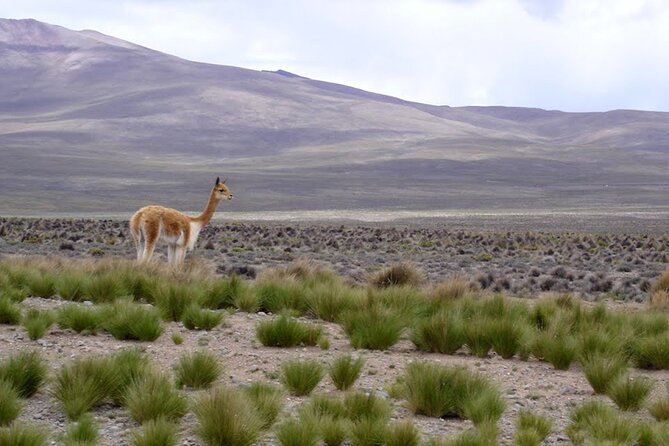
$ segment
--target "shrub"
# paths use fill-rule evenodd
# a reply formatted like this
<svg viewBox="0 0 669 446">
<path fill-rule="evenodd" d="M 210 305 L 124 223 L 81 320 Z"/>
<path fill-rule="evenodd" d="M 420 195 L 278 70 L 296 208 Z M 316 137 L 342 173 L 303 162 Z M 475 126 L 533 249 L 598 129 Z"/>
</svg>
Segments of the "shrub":
<svg viewBox="0 0 669 446">
<path fill-rule="evenodd" d="M 401 422 L 397 422 L 393 424 L 387 429 L 384 444 L 387 446 L 418 446 L 420 441 L 420 433 L 411 420 L 406 420 Z"/>
<path fill-rule="evenodd" d="M 298 396 L 308 395 L 316 387 L 323 377 L 324 371 L 324 367 L 320 362 L 313 360 L 307 360 L 303 361 L 297 360 L 289 360 L 282 363 L 281 368 L 282 372 L 281 377 L 281 381 L 291 394 Z"/>
<path fill-rule="evenodd" d="M 59 402 L 69 420 L 77 420 L 91 408 L 101 404 L 113 395 L 118 385 L 118 378 L 108 358 L 100 358 L 91 357 L 87 358 L 77 358 L 61 367 L 56 376 L 52 394 Z"/>
<path fill-rule="evenodd" d="M 161 418 L 153 420 L 150 420 L 143 424 L 141 429 L 135 430 L 132 433 L 132 446 L 176 446 L 178 439 L 178 433 L 177 435 L 178 426 L 172 422 Z"/>
<path fill-rule="evenodd" d="M 283 398 L 281 389 L 274 385 L 267 383 L 256 382 L 247 387 L 243 388 L 243 392 L 255 408 L 263 422 L 263 429 L 269 428 L 275 421 L 280 411 L 283 404 Z"/>
<path fill-rule="evenodd" d="M 169 420 L 175 420 L 184 416 L 187 411 L 188 407 L 187 399 L 176 390 L 173 385 L 167 377 L 161 374 L 155 373 L 145 373 L 132 380 L 125 392 L 124 404 L 127 408 L 132 418 L 139 423 L 144 423 L 150 420 L 156 420 L 162 418 Z"/>
<path fill-rule="evenodd" d="M 414 265 L 408 262 L 402 262 L 391 265 L 371 277 L 370 281 L 372 285 L 378 288 L 383 288 L 391 286 L 419 286 L 424 280 L 424 273 Z"/>
<path fill-rule="evenodd" d="M 605 393 L 612 380 L 613 380 L 626 370 L 626 361 L 622 356 L 614 354 L 596 353 L 581 358 L 581 364 L 586 377 L 588 381 L 591 385 L 595 393 L 601 394 Z"/>
<path fill-rule="evenodd" d="M 0 446 L 42 446 L 46 445 L 48 437 L 48 433 L 40 427 L 35 426 L 22 423 L 15 423 L 8 427 L 0 428 Z"/>
<path fill-rule="evenodd" d="M 78 422 L 70 424 L 64 433 L 62 441 L 64 446 L 96 446 L 99 437 L 98 428 L 93 418 L 89 415 L 82 415 Z"/>
<path fill-rule="evenodd" d="M 205 351 L 196 351 L 191 354 L 183 355 L 175 366 L 175 375 L 177 387 L 187 386 L 196 389 L 209 388 L 219 377 L 223 370 L 222 365 L 217 357 L 210 353 Z"/>
<path fill-rule="evenodd" d="M 319 432 L 318 427 L 314 422 L 309 419 L 304 420 L 299 420 L 292 418 L 285 421 L 278 426 L 276 435 L 279 442 L 282 446 L 316 446 L 319 438 Z"/>
<path fill-rule="evenodd" d="M 126 301 L 119 301 L 103 310 L 104 319 L 103 328 L 109 332 L 115 339 L 126 340 L 153 341 L 161 335 L 164 329 L 160 317 L 154 308 Z"/>
<path fill-rule="evenodd" d="M 193 409 L 198 421 L 196 432 L 206 445 L 211 446 L 225 445 L 234 446 L 251 446 L 256 440 L 264 423 L 262 419 L 249 402 L 238 390 L 228 387 L 218 387 L 212 391 L 201 395 Z"/>
<path fill-rule="evenodd" d="M 71 329 L 78 333 L 91 334 L 95 334 L 102 324 L 102 314 L 98 309 L 75 304 L 71 304 L 62 307 L 57 311 L 56 319 L 59 326 L 64 329 Z"/>
<path fill-rule="evenodd" d="M 360 357 L 355 359 L 350 355 L 342 355 L 335 359 L 329 368 L 329 375 L 338 390 L 348 390 L 355 382 L 359 377 L 362 367 L 364 364 L 364 359 Z"/>
<path fill-rule="evenodd" d="M 256 334 L 261 343 L 266 346 L 279 347 L 291 347 L 301 344 L 313 346 L 317 344 L 318 340 L 322 335 L 322 327 L 319 325 L 307 324 L 299 322 L 285 315 L 269 321 L 263 321 L 258 324 L 256 328 Z"/>
<path fill-rule="evenodd" d="M 378 307 L 373 307 L 362 310 L 348 312 L 342 315 L 342 321 L 344 329 L 349 338 L 351 344 L 355 349 L 362 348 L 376 350 L 385 350 L 395 344 L 399 339 L 404 325 L 402 319 L 397 315 L 389 310 Z"/>
<path fill-rule="evenodd" d="M 21 397 L 28 398 L 34 395 L 45 382 L 47 374 L 47 368 L 46 363 L 37 351 L 22 351 L 18 353 L 11 355 L 0 363 L 0 380 L 7 381 L 13 385 Z"/>
<path fill-rule="evenodd" d="M 427 318 L 421 318 L 416 324 L 411 334 L 411 340 L 418 349 L 422 351 L 433 352 L 447 354 L 453 354 L 465 344 L 464 326 L 461 320 L 455 314 L 445 311 L 441 311 Z"/>
<path fill-rule="evenodd" d="M 655 382 L 649 378 L 641 376 L 634 378 L 622 374 L 613 379 L 607 388 L 606 394 L 613 400 L 620 409 L 627 411 L 638 411 L 647 397 Z"/>
<path fill-rule="evenodd" d="M 31 308 L 26 313 L 23 319 L 22 323 L 27 332 L 30 339 L 33 340 L 41 339 L 54 322 L 54 317 L 51 311 L 47 310 L 40 310 L 35 308 Z"/>
<path fill-rule="evenodd" d="M 19 393 L 10 381 L 0 380 L 0 426 L 4 426 L 8 425 L 18 417 L 22 406 Z"/>
<path fill-rule="evenodd" d="M 21 320 L 21 309 L 19 305 L 15 303 L 6 296 L 0 296 L 0 324 L 14 325 L 18 325 Z"/>
<path fill-rule="evenodd" d="M 192 303 L 184 311 L 182 315 L 182 321 L 185 327 L 190 330 L 210 330 L 216 327 L 222 322 L 224 315 L 222 312 L 203 309 L 196 304 Z"/>
</svg>

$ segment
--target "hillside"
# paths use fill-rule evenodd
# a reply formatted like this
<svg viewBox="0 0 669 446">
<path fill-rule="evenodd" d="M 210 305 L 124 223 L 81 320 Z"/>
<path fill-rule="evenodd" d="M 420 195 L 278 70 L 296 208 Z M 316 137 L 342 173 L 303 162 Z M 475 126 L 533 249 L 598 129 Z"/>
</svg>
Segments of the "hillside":
<svg viewBox="0 0 669 446">
<path fill-rule="evenodd" d="M 605 113 L 568 113 L 525 108 L 436 106 L 409 102 L 349 87 L 306 78 L 283 71 L 266 72 L 187 61 L 92 31 L 74 31 L 37 21 L 0 19 L 0 190 L 0 208 L 3 214 L 127 212 L 150 200 L 192 211 L 200 209 L 215 175 L 227 176 L 238 199 L 224 206 L 230 210 L 355 208 L 460 209 L 649 207 L 666 205 L 669 181 L 669 113 L 619 110 Z"/>
</svg>

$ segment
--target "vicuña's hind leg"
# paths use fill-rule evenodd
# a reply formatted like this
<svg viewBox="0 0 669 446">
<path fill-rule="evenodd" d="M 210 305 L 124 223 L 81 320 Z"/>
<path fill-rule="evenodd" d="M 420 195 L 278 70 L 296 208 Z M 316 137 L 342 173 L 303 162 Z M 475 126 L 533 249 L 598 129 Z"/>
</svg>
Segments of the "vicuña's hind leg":
<svg viewBox="0 0 669 446">
<path fill-rule="evenodd" d="M 176 265 L 176 253 L 177 249 L 176 245 L 172 244 L 168 244 L 168 263 L 171 267 Z"/>
<path fill-rule="evenodd" d="M 147 223 L 144 226 L 143 230 L 144 236 L 144 249 L 142 254 L 141 263 L 149 262 L 153 254 L 157 240 L 158 240 L 160 228 L 156 225 Z"/>
<path fill-rule="evenodd" d="M 134 215 L 130 221 L 130 233 L 135 247 L 137 252 L 137 262 L 141 261 L 142 257 L 143 250 L 142 241 L 142 235 L 141 230 L 139 224 L 139 215 Z"/>
<path fill-rule="evenodd" d="M 179 266 L 179 267 L 183 265 L 186 253 L 186 247 L 184 246 L 178 246 L 175 251 L 175 266 Z"/>
</svg>

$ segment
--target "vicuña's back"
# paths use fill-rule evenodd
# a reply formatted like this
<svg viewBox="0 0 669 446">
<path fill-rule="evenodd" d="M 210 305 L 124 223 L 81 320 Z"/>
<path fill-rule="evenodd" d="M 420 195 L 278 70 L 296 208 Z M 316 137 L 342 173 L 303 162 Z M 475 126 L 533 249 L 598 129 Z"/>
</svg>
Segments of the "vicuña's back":
<svg viewBox="0 0 669 446">
<path fill-rule="evenodd" d="M 232 199 L 233 196 L 224 181 L 217 178 L 204 210 L 199 216 L 193 217 L 188 216 L 174 209 L 156 205 L 145 206 L 137 211 L 130 219 L 130 231 L 137 250 L 137 260 L 141 263 L 147 262 L 151 259 L 157 240 L 164 240 L 168 246 L 168 262 L 173 266 L 180 266 L 184 260 L 186 251 L 194 248 L 197 238 L 202 227 L 210 221 L 221 199 Z"/>
</svg>

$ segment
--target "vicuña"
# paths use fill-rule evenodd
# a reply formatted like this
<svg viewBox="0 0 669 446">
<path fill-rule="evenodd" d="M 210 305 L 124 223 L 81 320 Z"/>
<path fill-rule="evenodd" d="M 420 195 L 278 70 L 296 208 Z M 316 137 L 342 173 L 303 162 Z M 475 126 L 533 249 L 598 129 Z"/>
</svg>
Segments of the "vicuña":
<svg viewBox="0 0 669 446">
<path fill-rule="evenodd" d="M 153 205 L 142 207 L 130 219 L 130 230 L 137 252 L 137 259 L 139 263 L 145 263 L 151 259 L 156 243 L 160 239 L 168 243 L 168 263 L 175 267 L 182 266 L 187 250 L 193 249 L 203 226 L 210 221 L 220 201 L 225 198 L 232 199 L 233 195 L 226 184 L 226 179 L 222 181 L 217 177 L 203 212 L 198 217 L 190 217 L 174 209 Z"/>
</svg>

